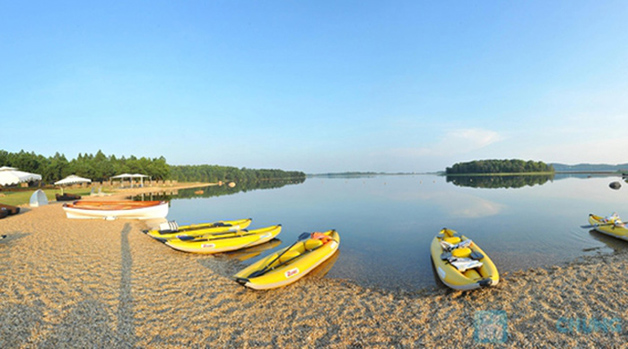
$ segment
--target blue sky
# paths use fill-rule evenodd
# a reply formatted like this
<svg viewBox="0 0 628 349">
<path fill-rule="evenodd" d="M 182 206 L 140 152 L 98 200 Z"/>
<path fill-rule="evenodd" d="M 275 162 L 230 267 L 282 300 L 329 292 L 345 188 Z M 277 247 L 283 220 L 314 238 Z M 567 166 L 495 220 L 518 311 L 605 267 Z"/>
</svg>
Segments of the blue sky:
<svg viewBox="0 0 628 349">
<path fill-rule="evenodd" d="M 438 171 L 456 162 L 492 158 L 516 158 L 565 163 L 628 163 L 628 3 L 624 1 L 478 1 L 138 1 L 101 3 L 78 1 L 0 1 L 0 149 L 16 152 L 22 149 L 49 156 L 59 151 L 71 159 L 82 153 L 102 151 L 107 155 L 165 157 L 170 164 L 214 164 L 252 168 L 278 168 L 311 173 L 349 171 Z"/>
</svg>

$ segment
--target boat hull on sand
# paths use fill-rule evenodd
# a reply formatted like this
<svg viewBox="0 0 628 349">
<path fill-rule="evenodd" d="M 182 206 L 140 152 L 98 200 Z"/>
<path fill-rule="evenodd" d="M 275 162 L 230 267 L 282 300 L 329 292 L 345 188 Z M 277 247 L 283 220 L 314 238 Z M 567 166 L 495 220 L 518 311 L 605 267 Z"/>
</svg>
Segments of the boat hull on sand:
<svg viewBox="0 0 628 349">
<path fill-rule="evenodd" d="M 63 208 L 66 213 L 67 218 L 76 219 L 103 219 L 107 220 L 122 219 L 141 219 L 139 220 L 158 218 L 165 218 L 168 213 L 168 202 L 162 201 L 75 201 L 77 202 L 64 204 Z"/>
<path fill-rule="evenodd" d="M 215 233 L 210 235 L 203 236 L 192 240 L 187 240 L 173 239 L 165 241 L 165 244 L 174 249 L 185 252 L 210 254 L 237 250 L 262 244 L 271 240 L 277 236 L 282 230 L 281 224 L 269 227 L 252 230 L 242 230 L 234 232 Z"/>
<path fill-rule="evenodd" d="M 10 205 L 2 204 L 0 202 L 0 209 L 4 208 L 5 209 L 8 211 L 8 215 L 12 215 L 17 214 L 20 212 L 20 207 Z"/>
<path fill-rule="evenodd" d="M 247 287 L 258 290 L 271 289 L 281 287 L 296 282 L 334 255 L 338 249 L 340 240 L 339 234 L 334 229 L 323 233 L 313 233 L 309 239 L 298 242 L 266 257 L 246 268 L 234 275 L 235 281 Z M 315 234 L 325 235 L 327 239 L 322 239 Z"/>
<path fill-rule="evenodd" d="M 481 266 L 462 271 L 453 265 L 450 260 L 444 258 L 446 252 L 441 244 L 441 241 L 446 241 L 454 245 L 470 240 L 463 235 L 459 235 L 454 231 L 450 229 L 444 228 L 432 241 L 430 252 L 434 266 L 439 278 L 445 285 L 453 289 L 465 291 L 485 287 L 498 285 L 499 279 L 499 274 L 493 262 L 479 246 L 471 241 L 468 241 L 469 244 L 463 248 L 455 249 L 451 251 L 450 255 L 456 256 L 468 259 L 470 253 L 474 253 L 470 259 L 474 261 L 481 262 Z"/>
</svg>

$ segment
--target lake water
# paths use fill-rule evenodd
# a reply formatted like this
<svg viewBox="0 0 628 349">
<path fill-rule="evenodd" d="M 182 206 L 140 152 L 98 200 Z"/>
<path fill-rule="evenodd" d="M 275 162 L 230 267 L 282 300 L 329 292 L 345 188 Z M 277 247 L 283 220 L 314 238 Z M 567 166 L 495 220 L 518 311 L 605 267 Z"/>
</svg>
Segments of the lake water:
<svg viewBox="0 0 628 349">
<path fill-rule="evenodd" d="M 429 250 L 431 240 L 444 226 L 469 236 L 492 258 L 500 272 L 513 271 L 565 263 L 580 256 L 614 252 L 628 247 L 628 243 L 579 227 L 587 224 L 588 213 L 606 215 L 616 212 L 628 220 L 628 189 L 625 184 L 620 190 L 609 189 L 609 183 L 620 179 L 616 177 L 577 178 L 573 177 L 536 180 L 527 184 L 514 180 L 510 185 L 497 178 L 453 179 L 432 175 L 383 176 L 343 178 L 309 177 L 305 182 L 273 189 L 251 190 L 230 195 L 222 189 L 222 196 L 184 199 L 173 197 L 167 219 L 183 224 L 253 217 L 252 229 L 280 223 L 284 226 L 282 232 L 268 250 L 242 262 L 248 265 L 277 249 L 292 244 L 300 233 L 336 229 L 341 237 L 340 254 L 326 277 L 349 279 L 360 285 L 390 289 L 416 290 L 423 287 L 439 284 L 432 268 Z M 483 188 L 469 187 L 474 184 L 498 188 Z"/>
</svg>

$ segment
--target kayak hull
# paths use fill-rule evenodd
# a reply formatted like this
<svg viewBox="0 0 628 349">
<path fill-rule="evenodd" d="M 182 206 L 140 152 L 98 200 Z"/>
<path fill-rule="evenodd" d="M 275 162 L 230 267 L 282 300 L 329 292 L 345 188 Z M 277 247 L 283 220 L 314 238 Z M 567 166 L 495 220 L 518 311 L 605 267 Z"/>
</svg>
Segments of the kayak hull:
<svg viewBox="0 0 628 349">
<path fill-rule="evenodd" d="M 298 242 L 293 246 L 284 248 L 253 264 L 234 275 L 235 281 L 247 287 L 258 290 L 272 289 L 285 286 L 293 283 L 305 276 L 321 264 L 333 256 L 338 249 L 340 240 L 339 234 L 335 230 L 331 230 L 321 234 L 327 235 L 331 239 L 316 249 L 310 250 L 306 249 L 306 241 Z M 276 259 L 281 255 L 287 255 L 291 252 L 298 255 L 284 264 Z M 276 267 L 269 270 L 261 276 L 251 277 L 254 273 L 263 269 L 270 264 L 277 264 Z"/>
<path fill-rule="evenodd" d="M 233 232 L 229 232 L 222 235 L 217 234 L 205 236 L 192 240 L 183 240 L 175 239 L 167 240 L 165 244 L 174 249 L 185 252 L 206 254 L 210 254 L 233 251 L 262 244 L 275 238 L 281 231 L 281 225 L 275 225 L 275 226 L 248 231 L 244 230 Z"/>
<path fill-rule="evenodd" d="M 444 251 L 440 243 L 444 236 L 444 228 L 432 241 L 430 251 L 435 270 L 440 280 L 447 286 L 453 289 L 465 291 L 491 286 L 496 286 L 499 282 L 499 274 L 497 269 L 492 261 L 484 251 L 473 242 L 469 247 L 473 252 L 479 253 L 484 257 L 478 261 L 482 262 L 482 266 L 477 268 L 470 269 L 464 272 L 460 271 L 446 260 L 441 259 L 441 256 Z M 462 235 L 458 235 L 462 241 L 468 240 L 467 236 Z"/>
<path fill-rule="evenodd" d="M 167 216 L 169 207 L 167 202 L 163 201 L 142 201 L 144 202 L 134 201 L 77 201 L 71 204 L 67 203 L 63 205 L 63 210 L 65 211 L 67 218 L 76 219 L 103 219 L 107 220 L 122 219 L 142 219 L 164 218 Z"/>
</svg>

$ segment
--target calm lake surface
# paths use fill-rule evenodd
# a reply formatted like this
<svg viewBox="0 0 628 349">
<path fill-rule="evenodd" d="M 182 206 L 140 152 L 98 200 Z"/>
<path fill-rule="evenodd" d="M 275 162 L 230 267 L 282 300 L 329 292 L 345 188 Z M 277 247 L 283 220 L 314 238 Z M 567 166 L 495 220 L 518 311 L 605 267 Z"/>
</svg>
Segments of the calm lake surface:
<svg viewBox="0 0 628 349">
<path fill-rule="evenodd" d="M 416 290 L 428 286 L 439 285 L 431 264 L 429 248 L 432 239 L 444 226 L 469 236 L 492 258 L 501 273 L 569 262 L 581 256 L 611 253 L 628 247 L 628 243 L 579 227 L 587 224 L 588 213 L 607 215 L 615 212 L 628 221 L 628 186 L 625 182 L 620 190 L 611 190 L 608 183 L 621 179 L 617 177 L 595 177 L 591 178 L 561 177 L 531 181 L 528 185 L 515 180 L 509 184 L 502 179 L 478 178 L 475 183 L 482 186 L 497 186 L 497 188 L 476 188 L 472 179 L 448 179 L 442 176 L 422 175 L 381 176 L 344 178 L 310 177 L 305 182 L 272 189 L 253 190 L 215 197 L 182 199 L 176 196 L 172 198 L 168 219 L 183 224 L 252 217 L 254 221 L 249 230 L 282 223 L 283 230 L 271 248 L 241 263 L 248 265 L 277 249 L 292 244 L 300 233 L 336 229 L 341 237 L 339 256 L 326 277 L 349 279 L 360 285 L 390 289 Z"/>
</svg>

